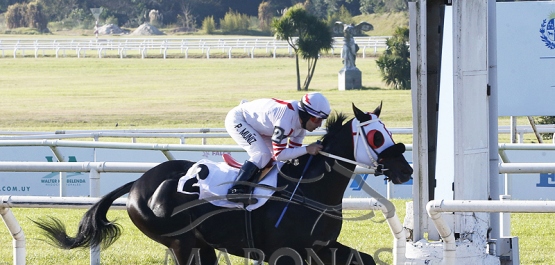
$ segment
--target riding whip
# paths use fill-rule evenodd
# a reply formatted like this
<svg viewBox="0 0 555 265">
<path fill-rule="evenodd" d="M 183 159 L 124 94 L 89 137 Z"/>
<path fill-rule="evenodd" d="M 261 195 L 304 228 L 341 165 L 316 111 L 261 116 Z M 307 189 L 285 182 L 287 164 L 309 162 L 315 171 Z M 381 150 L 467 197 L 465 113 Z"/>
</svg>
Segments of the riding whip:
<svg viewBox="0 0 555 265">
<path fill-rule="evenodd" d="M 292 193 L 289 200 L 288 201 L 282 212 L 275 225 L 275 227 L 276 229 L 279 225 L 290 203 L 298 188 L 305 173 L 309 166 L 311 161 L 314 156 L 315 155 L 311 155 L 308 159 L 307 163 L 304 168 L 300 177 L 297 183 L 295 188 Z M 317 143 L 320 144 L 320 142 L 318 139 Z"/>
</svg>

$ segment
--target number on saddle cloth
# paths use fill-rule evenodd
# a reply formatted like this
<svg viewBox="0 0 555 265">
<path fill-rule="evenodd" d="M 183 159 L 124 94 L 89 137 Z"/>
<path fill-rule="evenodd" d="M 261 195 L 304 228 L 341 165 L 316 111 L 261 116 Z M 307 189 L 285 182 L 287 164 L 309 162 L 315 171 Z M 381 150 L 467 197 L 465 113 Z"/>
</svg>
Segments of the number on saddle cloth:
<svg viewBox="0 0 555 265">
<path fill-rule="evenodd" d="M 236 178 L 239 170 L 230 166 L 224 162 L 216 162 L 203 159 L 194 164 L 187 172 L 184 176 L 179 179 L 177 190 L 182 193 L 190 195 L 197 195 L 199 200 L 206 200 L 212 204 L 219 207 L 240 208 L 244 207 L 243 204 L 239 204 L 227 201 L 226 197 L 228 190 L 232 185 Z M 277 184 L 277 175 L 278 169 L 272 170 L 273 167 L 265 169 L 262 173 L 265 177 L 258 184 L 258 186 L 253 193 L 260 198 L 256 204 L 250 205 L 244 209 L 251 211 L 263 205 L 273 193 Z"/>
<path fill-rule="evenodd" d="M 197 177 L 193 177 L 188 179 L 182 184 L 181 178 L 178 184 L 178 191 L 187 194 L 200 194 L 200 190 L 198 184 L 197 184 L 199 179 L 203 180 L 207 178 L 209 174 L 209 170 L 207 166 L 203 164 L 198 164 L 197 168 L 195 173 Z"/>
</svg>

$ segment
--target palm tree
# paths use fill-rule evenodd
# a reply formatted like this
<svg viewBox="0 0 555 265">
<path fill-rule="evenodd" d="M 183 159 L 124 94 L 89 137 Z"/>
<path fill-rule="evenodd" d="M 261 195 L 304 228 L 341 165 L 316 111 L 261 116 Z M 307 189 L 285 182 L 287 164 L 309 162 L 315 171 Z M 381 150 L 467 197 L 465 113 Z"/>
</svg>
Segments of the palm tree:
<svg viewBox="0 0 555 265">
<path fill-rule="evenodd" d="M 309 13 L 299 4 L 287 10 L 283 16 L 279 19 L 274 20 L 272 25 L 277 39 L 286 40 L 295 52 L 297 80 L 297 90 L 301 90 L 300 78 L 299 55 L 308 62 L 307 74 L 302 89 L 308 90 L 319 56 L 321 50 L 327 51 L 332 48 L 333 40 L 330 28 L 325 23 Z"/>
</svg>

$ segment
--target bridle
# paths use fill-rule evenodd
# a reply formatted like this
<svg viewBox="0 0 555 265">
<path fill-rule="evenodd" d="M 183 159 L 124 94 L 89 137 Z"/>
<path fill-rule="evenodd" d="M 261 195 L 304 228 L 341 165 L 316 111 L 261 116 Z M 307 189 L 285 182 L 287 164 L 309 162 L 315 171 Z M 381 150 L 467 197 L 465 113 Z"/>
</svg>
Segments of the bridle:
<svg viewBox="0 0 555 265">
<path fill-rule="evenodd" d="M 364 127 L 370 124 L 381 121 L 377 118 L 373 119 L 363 122 L 358 121 L 355 117 L 352 121 L 352 127 L 356 127 L 356 133 L 353 129 L 353 134 L 354 154 L 355 160 L 352 160 L 335 155 L 324 151 L 320 151 L 319 153 L 327 157 L 360 166 L 361 167 L 374 170 L 376 177 L 384 173 L 382 172 L 388 170 L 383 165 L 378 163 L 378 154 L 368 141 Z M 360 138 L 363 138 L 366 144 L 364 145 L 366 153 L 371 160 L 372 165 L 365 164 L 357 161 L 356 157 L 357 155 L 357 149 Z M 355 124 L 355 120 L 357 123 Z"/>
</svg>

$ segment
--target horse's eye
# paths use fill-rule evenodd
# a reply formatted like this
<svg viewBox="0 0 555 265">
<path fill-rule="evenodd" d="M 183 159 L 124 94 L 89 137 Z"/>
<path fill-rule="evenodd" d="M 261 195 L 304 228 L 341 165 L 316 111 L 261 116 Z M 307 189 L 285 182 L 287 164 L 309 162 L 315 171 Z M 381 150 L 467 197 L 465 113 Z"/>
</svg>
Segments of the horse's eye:
<svg viewBox="0 0 555 265">
<path fill-rule="evenodd" d="M 381 147 L 384 144 L 385 140 L 385 139 L 382 133 L 378 130 L 371 130 L 367 135 L 367 139 L 369 144 L 373 149 L 377 149 Z"/>
</svg>

